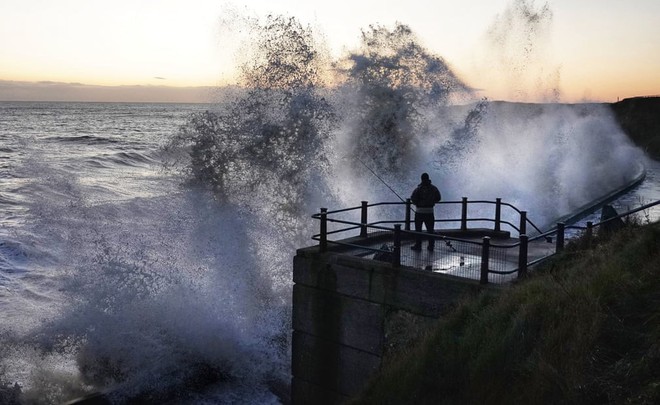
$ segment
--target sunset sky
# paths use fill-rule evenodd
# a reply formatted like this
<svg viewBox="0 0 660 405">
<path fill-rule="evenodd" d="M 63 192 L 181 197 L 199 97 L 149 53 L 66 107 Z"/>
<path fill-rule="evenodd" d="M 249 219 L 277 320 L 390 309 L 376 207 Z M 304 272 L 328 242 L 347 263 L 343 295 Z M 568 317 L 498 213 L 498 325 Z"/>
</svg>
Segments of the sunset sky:
<svg viewBox="0 0 660 405">
<path fill-rule="evenodd" d="M 429 52 L 444 58 L 458 76 L 491 100 L 546 101 L 550 98 L 565 102 L 596 101 L 609 102 L 632 96 L 660 94 L 660 0 L 547 0 L 431 0 L 427 1 L 355 0 L 316 1 L 312 0 L 261 0 L 225 2 L 214 0 L 116 0 L 112 2 L 89 0 L 0 0 L 0 100 L 74 98 L 83 100 L 142 101 L 209 101 L 211 90 L 198 86 L 213 87 L 233 82 L 234 76 L 236 41 L 221 22 L 231 9 L 257 18 L 272 13 L 293 16 L 323 35 L 334 59 L 357 47 L 362 30 L 374 23 L 390 27 L 397 21 L 409 25 Z M 539 13 L 539 20 L 524 21 L 521 5 Z"/>
</svg>

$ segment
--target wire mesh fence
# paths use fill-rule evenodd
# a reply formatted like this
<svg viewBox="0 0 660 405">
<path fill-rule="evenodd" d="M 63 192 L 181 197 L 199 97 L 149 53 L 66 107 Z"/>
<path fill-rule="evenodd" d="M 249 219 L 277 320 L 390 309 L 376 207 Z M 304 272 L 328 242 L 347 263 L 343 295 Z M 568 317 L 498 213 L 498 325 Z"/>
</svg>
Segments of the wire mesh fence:
<svg viewBox="0 0 660 405">
<path fill-rule="evenodd" d="M 398 256 L 396 255 L 395 232 L 386 232 L 372 233 L 379 236 L 379 241 L 372 246 L 362 246 L 353 250 L 354 255 L 402 266 L 410 267 L 429 272 L 443 274 L 476 280 L 480 280 L 484 277 L 483 270 L 484 244 L 480 241 L 461 240 L 457 238 L 448 238 L 441 235 L 435 235 L 435 243 L 431 250 L 426 236 L 419 249 L 412 249 L 416 244 L 414 238 L 406 238 L 400 244 Z M 488 265 L 486 269 L 488 283 L 506 283 L 517 277 L 518 249 L 517 243 L 509 246 L 488 246 Z M 415 235 L 415 233 L 402 232 L 407 235 Z"/>
</svg>

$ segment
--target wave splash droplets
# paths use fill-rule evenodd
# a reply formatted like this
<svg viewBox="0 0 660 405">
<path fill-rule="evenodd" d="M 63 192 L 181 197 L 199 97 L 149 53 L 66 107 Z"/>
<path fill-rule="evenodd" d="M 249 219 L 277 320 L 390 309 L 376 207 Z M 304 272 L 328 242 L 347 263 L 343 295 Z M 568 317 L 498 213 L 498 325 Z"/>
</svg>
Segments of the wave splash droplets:
<svg viewBox="0 0 660 405">
<path fill-rule="evenodd" d="M 58 404 L 93 387 L 111 389 L 116 400 L 120 402 L 127 398 L 155 401 L 159 398 L 192 400 L 196 391 L 229 384 L 231 392 L 243 386 L 244 394 L 263 398 L 271 381 L 280 381 L 286 377 L 286 326 L 279 322 L 288 318 L 288 309 L 270 297 L 272 281 L 255 270 L 261 266 L 243 248 L 252 243 L 240 229 L 243 224 L 216 204 L 208 193 L 187 190 L 153 200 L 145 199 L 118 206 L 91 205 L 77 195 L 78 185 L 70 184 L 69 191 L 60 194 L 61 201 L 52 201 L 42 222 L 35 225 L 48 239 L 54 256 L 66 258 L 60 265 L 59 297 L 54 297 L 59 308 L 57 315 L 25 334 L 6 333 L 2 339 L 7 352 L 2 362 L 12 369 L 10 374 L 21 373 L 25 397 Z"/>
<path fill-rule="evenodd" d="M 375 25 L 363 32 L 361 48 L 340 60 L 328 64 L 312 34 L 293 19 L 271 16 L 255 31 L 252 50 L 258 53 L 242 66 L 244 93 L 213 111 L 194 115 L 170 145 L 173 150 L 186 145 L 190 150 L 186 168 L 197 183 L 210 186 L 223 202 L 260 227 L 247 230 L 260 243 L 256 255 L 264 260 L 273 279 L 281 282 L 278 292 L 288 291 L 290 257 L 297 247 L 309 244 L 309 236 L 317 231 L 308 215 L 322 206 L 333 207 L 355 205 L 357 201 L 391 201 L 397 199 L 372 175 L 371 170 L 385 178 L 400 195 L 407 196 L 422 171 L 428 171 L 450 201 L 466 197 L 492 200 L 498 196 L 528 211 L 532 220 L 545 225 L 635 176 L 633 164 L 642 157 L 616 126 L 607 108 L 593 105 L 584 107 L 490 103 L 486 100 L 475 101 L 474 92 L 453 73 L 442 59 L 427 52 L 407 26 L 397 24 L 392 30 Z M 603 150 L 614 151 L 612 159 L 602 160 Z M 331 71 L 333 88 L 322 86 Z"/>
<path fill-rule="evenodd" d="M 278 401 L 270 391 L 289 383 L 291 260 L 296 248 L 308 245 L 317 225 L 309 216 L 320 207 L 355 206 L 358 201 L 395 201 L 393 194 L 364 167 L 370 167 L 406 198 L 423 171 L 429 172 L 446 200 L 503 198 L 546 223 L 631 177 L 631 163 L 640 158 L 640 152 L 630 146 L 604 107 L 506 104 L 477 100 L 472 90 L 453 73 L 444 60 L 423 48 L 409 27 L 399 24 L 391 29 L 375 25 L 363 32 L 361 48 L 333 62 L 315 33 L 291 17 L 270 16 L 261 21 L 247 19 L 249 56 L 241 64 L 241 90 L 211 110 L 192 114 L 162 151 L 171 165 L 182 170 L 188 182 L 175 191 L 153 198 L 141 197 L 118 204 L 91 204 L 77 179 L 61 178 L 56 200 L 33 204 L 34 232 L 61 268 L 61 294 L 57 300 L 62 309 L 42 327 L 1 335 L 2 375 L 22 375 L 27 395 L 46 396 L 56 403 L 89 389 L 112 389 L 118 400 L 172 398 L 193 402 L 203 396 L 228 400 L 238 394 L 259 403 Z M 34 358 L 56 359 L 45 366 Z M 32 374 L 16 371 L 28 363 Z M 72 386 L 59 383 L 65 373 Z"/>
</svg>

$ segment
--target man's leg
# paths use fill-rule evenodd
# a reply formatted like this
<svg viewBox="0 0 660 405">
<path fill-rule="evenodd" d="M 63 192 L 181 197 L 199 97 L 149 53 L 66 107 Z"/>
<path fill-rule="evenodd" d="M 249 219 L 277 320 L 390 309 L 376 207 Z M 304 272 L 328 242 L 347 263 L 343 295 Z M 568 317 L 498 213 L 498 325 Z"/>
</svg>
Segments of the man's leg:
<svg viewBox="0 0 660 405">
<path fill-rule="evenodd" d="M 422 218 L 421 214 L 415 214 L 414 223 L 415 221 L 415 231 L 419 233 L 422 232 L 422 226 L 424 222 L 423 218 Z M 421 250 L 421 246 L 422 240 L 421 236 L 417 235 L 416 236 L 415 243 L 411 248 L 411 249 L 416 250 Z"/>
<path fill-rule="evenodd" d="M 425 215 L 425 220 L 424 220 L 427 231 L 430 235 L 434 235 L 434 223 L 435 221 L 434 214 L 429 214 Z M 428 246 L 427 249 L 429 250 L 433 250 L 434 248 L 435 243 L 435 239 L 433 236 L 429 236 Z"/>
</svg>

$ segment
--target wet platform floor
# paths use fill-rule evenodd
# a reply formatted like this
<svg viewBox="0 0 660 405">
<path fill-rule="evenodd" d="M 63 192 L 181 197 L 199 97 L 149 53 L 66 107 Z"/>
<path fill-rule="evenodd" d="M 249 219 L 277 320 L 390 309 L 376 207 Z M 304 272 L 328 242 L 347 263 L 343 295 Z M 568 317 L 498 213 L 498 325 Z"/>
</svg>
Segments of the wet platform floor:
<svg viewBox="0 0 660 405">
<path fill-rule="evenodd" d="M 458 239 L 437 239 L 433 250 L 427 250 L 428 244 L 426 240 L 422 243 L 422 250 L 416 251 L 410 249 L 414 244 L 413 240 L 402 241 L 401 248 L 401 265 L 435 273 L 439 273 L 477 280 L 481 279 L 482 246 L 483 236 L 472 236 Z M 519 239 L 510 237 L 491 238 L 488 257 L 489 267 L 489 282 L 496 283 L 507 283 L 517 278 L 518 274 L 520 250 Z M 393 250 L 393 243 L 381 239 L 365 245 L 371 249 L 353 249 L 350 254 L 374 260 L 380 256 L 381 260 L 388 261 L 388 251 Z M 556 246 L 554 241 L 542 238 L 529 241 L 527 252 L 527 263 L 532 263 L 539 259 L 550 256 L 556 252 Z M 370 250 L 382 248 L 382 253 Z"/>
</svg>

